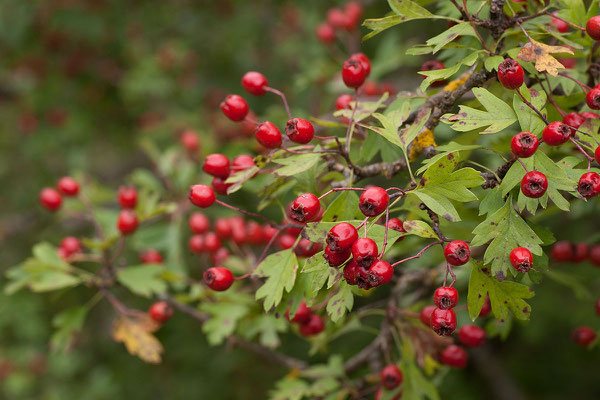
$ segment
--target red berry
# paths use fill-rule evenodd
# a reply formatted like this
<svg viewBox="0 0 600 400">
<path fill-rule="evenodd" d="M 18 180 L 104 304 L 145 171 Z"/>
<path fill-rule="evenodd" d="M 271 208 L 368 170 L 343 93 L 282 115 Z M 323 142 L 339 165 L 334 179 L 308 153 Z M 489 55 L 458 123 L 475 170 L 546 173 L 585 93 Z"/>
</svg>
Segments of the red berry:
<svg viewBox="0 0 600 400">
<path fill-rule="evenodd" d="M 293 247 L 296 241 L 296 236 L 287 233 L 282 235 L 278 238 L 278 243 L 281 249 L 289 249 Z"/>
<path fill-rule="evenodd" d="M 122 235 L 127 235 L 131 234 L 135 232 L 138 226 L 138 221 L 137 214 L 132 210 L 127 209 L 120 212 L 118 217 L 117 226 Z"/>
<path fill-rule="evenodd" d="M 539 141 L 537 137 L 530 132 L 524 131 L 513 136 L 511 143 L 511 150 L 515 156 L 523 158 L 527 158 L 533 155 L 536 151 L 539 145 Z"/>
<path fill-rule="evenodd" d="M 552 248 L 551 253 L 552 258 L 558 261 L 562 262 L 566 262 L 570 261 L 573 257 L 573 246 L 570 242 L 566 241 L 559 241 L 554 244 Z"/>
<path fill-rule="evenodd" d="M 596 313 L 599 317 L 600 315 L 600 297 L 598 300 L 597 298 L 596 305 Z"/>
<path fill-rule="evenodd" d="M 577 129 L 585 122 L 586 118 L 586 117 L 581 114 L 574 112 L 573 112 L 566 114 L 563 118 L 563 123 L 573 128 Z M 575 134 L 575 130 L 571 129 L 571 136 Z"/>
<path fill-rule="evenodd" d="M 455 330 L 457 324 L 456 315 L 453 309 L 449 309 L 445 310 L 444 309 L 436 308 L 432 313 L 431 318 L 430 325 L 437 334 L 441 336 L 448 336 L 452 334 Z"/>
<path fill-rule="evenodd" d="M 577 191 L 584 197 L 587 198 L 591 198 L 597 196 L 600 192 L 600 176 L 595 172 L 587 172 L 582 175 L 578 183 Z"/>
<path fill-rule="evenodd" d="M 149 316 L 155 321 L 162 324 L 169 320 L 173 314 L 173 309 L 168 303 L 164 301 L 153 303 L 149 310 Z"/>
<path fill-rule="evenodd" d="M 355 58 L 350 58 L 344 62 L 342 69 L 342 78 L 346 86 L 350 88 L 357 88 L 361 86 L 364 82 L 368 74 L 361 61 Z"/>
<path fill-rule="evenodd" d="M 488 315 L 492 310 L 490 301 L 489 296 L 486 296 L 486 298 L 481 310 L 479 314 L 479 317 L 484 317 Z"/>
<path fill-rule="evenodd" d="M 361 282 L 366 282 L 367 278 L 367 270 L 359 266 L 354 259 L 353 259 L 348 262 L 344 268 L 343 272 L 344 278 L 348 284 L 353 285 L 357 285 L 360 279 Z"/>
<path fill-rule="evenodd" d="M 280 131 L 275 125 L 268 121 L 266 121 L 257 125 L 255 129 L 255 137 L 258 142 L 262 145 L 267 148 L 277 148 L 281 146 L 282 142 L 282 136 Z"/>
<path fill-rule="evenodd" d="M 596 109 L 596 110 L 600 109 L 600 88 L 594 88 L 587 93 L 586 98 L 586 102 L 588 106 L 592 109 Z"/>
<path fill-rule="evenodd" d="M 370 266 L 368 276 L 368 281 L 372 287 L 380 286 L 390 281 L 393 275 L 393 268 L 390 263 L 381 260 L 377 260 Z"/>
<path fill-rule="evenodd" d="M 203 280 L 206 285 L 213 290 L 218 291 L 225 291 L 232 285 L 233 281 L 233 275 L 230 270 L 224 267 L 220 266 L 210 268 L 204 272 L 203 276 Z"/>
<path fill-rule="evenodd" d="M 216 193 L 222 195 L 228 195 L 227 190 L 234 184 L 230 183 L 226 183 L 227 178 L 218 177 L 214 177 L 211 183 L 211 185 Z"/>
<path fill-rule="evenodd" d="M 366 73 L 366 76 L 369 76 L 371 71 L 371 64 L 369 58 L 363 53 L 355 53 L 349 58 L 356 60 L 360 62 L 363 68 Z"/>
<path fill-rule="evenodd" d="M 358 232 L 354 226 L 346 222 L 342 222 L 335 225 L 331 228 L 327 235 L 326 239 L 327 247 L 330 248 L 330 251 L 337 252 L 342 252 L 349 251 L 354 243 L 358 238 Z"/>
<path fill-rule="evenodd" d="M 351 252 L 349 249 L 339 252 L 335 252 L 331 250 L 330 246 L 326 246 L 323 255 L 324 258 L 328 263 L 330 267 L 337 267 L 343 264 L 350 256 Z"/>
<path fill-rule="evenodd" d="M 406 233 L 407 232 L 403 225 L 403 222 L 398 218 L 390 218 L 388 221 L 388 229 L 391 229 L 402 233 Z M 401 237 L 398 241 L 398 242 L 402 241 L 405 237 Z"/>
<path fill-rule="evenodd" d="M 600 164 L 600 146 L 598 146 L 595 151 L 595 158 L 597 163 Z"/>
<path fill-rule="evenodd" d="M 590 18 L 586 24 L 586 30 L 588 34 L 592 39 L 596 40 L 600 40 L 600 16 L 595 16 Z"/>
<path fill-rule="evenodd" d="M 400 369 L 395 365 L 391 364 L 386 366 L 381 370 L 380 374 L 381 382 L 382 386 L 388 389 L 393 389 L 397 387 L 402 383 L 403 379 L 403 375 Z"/>
<path fill-rule="evenodd" d="M 295 118 L 288 121 L 286 125 L 285 131 L 291 141 L 301 144 L 305 144 L 311 141 L 314 135 L 314 128 L 312 124 L 308 121 L 300 118 Z"/>
<path fill-rule="evenodd" d="M 200 142 L 198 136 L 194 131 L 190 130 L 186 130 L 181 133 L 180 139 L 180 143 L 188 152 L 193 153 L 197 152 L 199 147 Z"/>
<path fill-rule="evenodd" d="M 469 261 L 470 257 L 470 249 L 467 243 L 459 240 L 455 240 L 447 244 L 444 250 L 444 255 L 448 263 L 454 266 L 459 266 L 463 265 Z"/>
<path fill-rule="evenodd" d="M 230 238 L 232 234 L 232 228 L 230 220 L 225 218 L 219 218 L 215 221 L 214 225 L 214 229 L 216 234 L 221 240 L 225 240 Z"/>
<path fill-rule="evenodd" d="M 314 194 L 310 193 L 306 193 L 297 197 L 293 202 L 290 209 L 291 213 L 290 215 L 294 221 L 301 222 L 308 222 L 315 218 L 318 214 L 320 210 L 320 201 Z"/>
<path fill-rule="evenodd" d="M 320 315 L 316 314 L 312 314 L 308 320 L 300 325 L 300 333 L 304 336 L 312 336 L 317 334 L 323 331 L 325 327 L 324 321 Z"/>
<path fill-rule="evenodd" d="M 266 87 L 268 87 L 268 82 L 265 76 L 258 72 L 253 71 L 249 71 L 243 76 L 241 81 L 242 85 L 246 91 L 250 94 L 257 96 L 263 96 L 266 92 Z"/>
<path fill-rule="evenodd" d="M 189 200 L 195 205 L 202 208 L 206 208 L 211 206 L 215 202 L 216 198 L 215 194 L 212 188 L 206 185 L 197 184 L 190 187 Z"/>
<path fill-rule="evenodd" d="M 326 23 L 324 23 L 317 26 L 316 31 L 317 38 L 322 42 L 327 44 L 335 42 L 335 31 L 333 27 Z"/>
<path fill-rule="evenodd" d="M 55 211 L 59 209 L 62 203 L 62 197 L 60 193 L 56 189 L 52 188 L 43 188 L 40 193 L 39 197 L 39 201 L 41 205 L 45 208 L 50 211 Z"/>
<path fill-rule="evenodd" d="M 255 166 L 254 158 L 251 156 L 242 154 L 242 155 L 235 156 L 233 160 L 230 168 L 232 172 L 243 171 L 251 168 Z"/>
<path fill-rule="evenodd" d="M 210 255 L 211 261 L 213 265 L 217 265 L 221 264 L 226 261 L 230 254 L 228 250 L 224 247 L 220 247 L 219 249 L 215 251 L 210 253 Z"/>
<path fill-rule="evenodd" d="M 343 10 L 337 8 L 333 8 L 328 10 L 327 15 L 327 23 L 332 27 L 338 29 L 344 28 L 347 24 L 347 17 Z"/>
<path fill-rule="evenodd" d="M 201 234 L 197 234 L 190 237 L 188 243 L 188 247 L 191 252 L 198 254 L 202 254 L 206 250 L 204 236 L 200 235 Z"/>
<path fill-rule="evenodd" d="M 305 301 L 302 301 L 293 318 L 291 320 L 289 317 L 289 308 L 286 312 L 286 319 L 287 317 L 290 322 L 300 323 L 304 323 L 308 322 L 311 316 L 312 312 L 312 310 L 308 307 L 307 306 Z"/>
<path fill-rule="evenodd" d="M 600 117 L 600 115 L 596 113 L 590 111 L 586 111 L 579 114 L 582 116 L 587 120 L 588 119 L 599 119 Z"/>
<path fill-rule="evenodd" d="M 465 325 L 460 328 L 458 332 L 458 338 L 461 343 L 462 344 L 467 347 L 480 347 L 484 342 L 486 338 L 486 333 L 483 329 L 478 326 L 474 325 Z"/>
<path fill-rule="evenodd" d="M 314 243 L 304 238 L 301 238 L 298 244 L 295 249 L 295 253 L 299 256 L 304 257 L 310 257 L 314 255 L 323 250 L 322 246 L 318 243 Z"/>
<path fill-rule="evenodd" d="M 592 328 L 585 326 L 575 327 L 571 333 L 571 337 L 572 341 L 580 346 L 584 347 L 588 347 L 596 338 L 596 332 Z"/>
<path fill-rule="evenodd" d="M 370 217 L 376 216 L 380 214 L 385 211 L 388 206 L 389 202 L 389 197 L 387 193 L 383 188 L 379 187 L 370 187 L 363 192 L 360 197 L 359 202 L 359 207 L 361 211 L 365 216 Z"/>
<path fill-rule="evenodd" d="M 204 246 L 207 251 L 213 252 L 218 250 L 221 246 L 221 242 L 218 237 L 214 232 L 209 232 L 204 235 Z"/>
<path fill-rule="evenodd" d="M 337 97 L 335 105 L 336 110 L 349 109 L 351 109 L 351 104 L 354 100 L 353 96 L 352 96 L 348 94 L 343 94 Z"/>
<path fill-rule="evenodd" d="M 230 162 L 228 158 L 224 155 L 215 153 L 216 154 L 211 154 L 206 157 L 204 162 L 203 169 L 206 173 L 216 177 L 222 177 L 226 178 L 230 172 Z"/>
<path fill-rule="evenodd" d="M 423 64 L 420 70 L 421 71 L 432 71 L 434 70 L 445 69 L 445 68 L 444 64 L 439 61 L 435 60 L 429 60 Z M 430 85 L 433 87 L 439 87 L 444 86 L 447 84 L 447 80 L 443 79 L 445 80 L 441 80 L 435 81 Z M 421 75 L 423 79 L 426 79 L 426 77 L 427 76 Z"/>
<path fill-rule="evenodd" d="M 419 316 L 422 323 L 427 326 L 429 327 L 430 326 L 431 316 L 433 312 L 437 307 L 433 305 L 428 305 L 422 309 Z"/>
<path fill-rule="evenodd" d="M 521 190 L 523 194 L 527 197 L 532 198 L 537 198 L 541 197 L 545 194 L 548 187 L 548 181 L 545 175 L 538 171 L 530 171 L 524 175 L 521 184 Z"/>
<path fill-rule="evenodd" d="M 70 236 L 63 238 L 60 243 L 60 248 L 62 248 L 66 257 L 79 252 L 81 251 L 81 243 L 77 238 Z"/>
<path fill-rule="evenodd" d="M 542 135 L 544 142 L 551 146 L 557 146 L 562 144 L 568 141 L 571 135 L 571 131 L 568 126 L 559 121 L 555 121 L 546 126 L 543 131 Z"/>
<path fill-rule="evenodd" d="M 159 264 L 163 262 L 163 258 L 161 254 L 161 253 L 154 249 L 145 249 L 140 255 L 140 259 L 142 263 L 147 264 Z"/>
<path fill-rule="evenodd" d="M 369 268 L 373 263 L 376 259 L 378 255 L 378 250 L 377 245 L 373 239 L 367 238 L 358 238 L 353 244 L 351 249 L 353 258 L 360 267 L 365 268 Z"/>
<path fill-rule="evenodd" d="M 197 234 L 201 234 L 207 232 L 210 227 L 210 223 L 207 217 L 203 214 L 199 212 L 194 212 L 196 213 L 191 214 L 188 222 L 190 231 Z"/>
<path fill-rule="evenodd" d="M 231 120 L 236 122 L 244 120 L 244 119 L 248 113 L 248 106 L 246 102 L 242 97 L 238 95 L 233 94 L 227 96 L 223 102 L 221 102 L 220 107 L 225 116 Z"/>
<path fill-rule="evenodd" d="M 589 246 L 585 243 L 579 243 L 573 246 L 573 255 L 571 259 L 572 262 L 580 262 L 584 261 L 588 258 L 589 254 Z"/>
<path fill-rule="evenodd" d="M 440 356 L 440 362 L 451 367 L 460 368 L 466 367 L 467 363 L 467 352 L 462 348 L 454 344 L 450 345 L 444 349 Z"/>
<path fill-rule="evenodd" d="M 135 208 L 137 204 L 137 193 L 136 188 L 130 187 L 121 186 L 118 191 L 118 202 L 122 208 Z"/>
<path fill-rule="evenodd" d="M 449 287 L 443 286 L 435 290 L 433 297 L 434 304 L 439 308 L 443 310 L 454 308 L 458 302 L 459 295 L 457 290 L 453 287 Z"/>
<path fill-rule="evenodd" d="M 255 221 L 250 221 L 245 225 L 246 231 L 246 242 L 252 245 L 261 245 L 264 241 L 263 237 L 264 233 L 261 225 Z"/>
<path fill-rule="evenodd" d="M 264 236 L 263 235 L 264 240 L 264 244 L 266 244 L 272 240 L 272 239 L 279 231 L 278 229 L 273 227 L 267 224 L 263 226 L 263 230 Z"/>
<path fill-rule="evenodd" d="M 523 273 L 527 273 L 531 269 L 533 264 L 533 260 L 532 253 L 526 248 L 521 247 L 517 247 L 511 251 L 510 256 L 510 261 L 513 267 L 518 271 Z"/>
<path fill-rule="evenodd" d="M 357 1 L 352 1 L 345 4 L 344 9 L 347 18 L 352 21 L 353 25 L 357 25 L 361 18 L 363 14 L 363 8 L 362 4 Z"/>
<path fill-rule="evenodd" d="M 560 33 L 565 33 L 569 31 L 569 25 L 565 22 L 564 21 L 553 16 L 551 18 L 552 25 L 553 24 Z"/>
<path fill-rule="evenodd" d="M 524 79 L 524 72 L 520 64 L 516 61 L 512 59 L 508 58 L 498 65 L 498 79 L 503 86 L 508 89 L 516 89 L 523 85 Z"/>
<path fill-rule="evenodd" d="M 58 181 L 57 188 L 66 196 L 76 196 L 79 191 L 79 186 L 78 182 L 74 179 L 67 176 L 62 178 Z"/>
</svg>

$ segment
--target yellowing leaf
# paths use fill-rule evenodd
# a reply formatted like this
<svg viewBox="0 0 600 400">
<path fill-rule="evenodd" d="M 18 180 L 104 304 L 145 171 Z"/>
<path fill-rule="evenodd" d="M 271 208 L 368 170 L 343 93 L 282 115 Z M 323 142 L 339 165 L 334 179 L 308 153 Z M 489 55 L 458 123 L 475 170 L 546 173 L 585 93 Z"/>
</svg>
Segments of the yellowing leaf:
<svg viewBox="0 0 600 400">
<path fill-rule="evenodd" d="M 540 72 L 546 71 L 553 76 L 558 76 L 558 69 L 564 69 L 565 67 L 549 53 L 563 53 L 574 54 L 573 51 L 566 47 L 562 46 L 550 46 L 536 41 L 531 38 L 529 43 L 522 47 L 517 57 L 525 61 L 534 61 L 536 70 Z"/>
<path fill-rule="evenodd" d="M 144 361 L 148 363 L 157 364 L 161 362 L 161 356 L 163 349 L 161 344 L 152 333 L 158 329 L 158 324 L 151 319 L 147 314 L 139 311 L 134 311 L 133 313 L 119 316 L 113 323 L 112 328 L 112 336 L 115 341 L 124 343 L 125 346 L 130 354 L 137 356 Z"/>
</svg>

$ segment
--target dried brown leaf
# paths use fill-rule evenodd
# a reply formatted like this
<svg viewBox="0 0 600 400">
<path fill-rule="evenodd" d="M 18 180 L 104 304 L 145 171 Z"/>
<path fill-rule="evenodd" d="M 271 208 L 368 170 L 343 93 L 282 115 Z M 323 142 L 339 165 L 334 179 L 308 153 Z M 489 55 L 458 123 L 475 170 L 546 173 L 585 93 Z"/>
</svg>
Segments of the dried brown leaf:
<svg viewBox="0 0 600 400">
<path fill-rule="evenodd" d="M 126 315 L 121 315 L 113 322 L 112 329 L 112 335 L 115 341 L 124 343 L 125 346 L 130 354 L 137 356 L 144 361 L 148 363 L 157 364 L 161 362 L 161 356 L 163 349 L 161 344 L 152 333 L 158 329 L 158 324 L 154 321 L 145 313 L 138 311 L 134 311 Z"/>
<path fill-rule="evenodd" d="M 574 54 L 572 50 L 564 46 L 552 46 L 530 39 L 529 43 L 522 47 L 517 57 L 525 61 L 535 62 L 535 69 L 540 72 L 546 71 L 553 76 L 558 76 L 558 70 L 565 68 L 558 60 L 551 55 L 551 53 L 563 53 Z"/>
</svg>

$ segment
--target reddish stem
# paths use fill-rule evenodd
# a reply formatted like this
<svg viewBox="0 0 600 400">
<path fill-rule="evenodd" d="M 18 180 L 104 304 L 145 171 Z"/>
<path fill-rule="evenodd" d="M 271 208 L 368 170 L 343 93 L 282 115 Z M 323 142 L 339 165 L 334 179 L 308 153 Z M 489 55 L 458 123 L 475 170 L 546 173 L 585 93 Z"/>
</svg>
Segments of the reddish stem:
<svg viewBox="0 0 600 400">
<path fill-rule="evenodd" d="M 226 203 L 220 200 L 216 199 L 215 202 L 225 207 L 239 212 L 246 215 L 258 218 L 268 223 L 273 226 L 277 225 L 276 224 L 259 214 L 243 210 L 239 208 Z"/>
<path fill-rule="evenodd" d="M 576 79 L 565 73 L 561 72 L 559 72 L 558 75 L 565 77 L 573 81 L 579 85 L 586 93 L 592 89 L 592 88 Z"/>
<path fill-rule="evenodd" d="M 272 237 L 267 244 L 256 262 L 255 265 L 251 271 L 241 276 L 233 278 L 235 279 L 233 280 L 241 280 L 246 278 L 252 275 L 256 270 L 266 255 L 266 254 L 271 246 L 279 235 L 283 230 L 283 228 L 280 228 Z"/>
<path fill-rule="evenodd" d="M 593 160 L 594 162 L 594 157 L 591 157 L 581 146 L 574 138 L 570 137 L 569 139 L 577 148 L 587 159 L 590 164 Z"/>
<path fill-rule="evenodd" d="M 387 208 L 386 207 L 385 226 L 384 239 L 381 252 L 380 252 L 379 256 L 380 260 L 381 258 L 384 254 L 388 240 L 388 231 L 389 211 L 389 204 Z"/>
<path fill-rule="evenodd" d="M 431 243 L 426 246 L 420 251 L 415 255 L 401 260 L 391 265 L 394 267 L 410 260 L 412 260 L 421 257 L 424 253 L 427 250 L 432 247 L 436 245 L 441 244 L 443 245 L 443 241 L 440 240 L 435 242 Z"/>
<path fill-rule="evenodd" d="M 271 87 L 266 86 L 268 87 L 265 87 L 265 90 L 275 94 L 281 97 L 282 100 L 285 108 L 288 115 L 289 119 L 292 119 L 292 117 L 288 103 L 285 94 L 280 91 Z"/>
</svg>

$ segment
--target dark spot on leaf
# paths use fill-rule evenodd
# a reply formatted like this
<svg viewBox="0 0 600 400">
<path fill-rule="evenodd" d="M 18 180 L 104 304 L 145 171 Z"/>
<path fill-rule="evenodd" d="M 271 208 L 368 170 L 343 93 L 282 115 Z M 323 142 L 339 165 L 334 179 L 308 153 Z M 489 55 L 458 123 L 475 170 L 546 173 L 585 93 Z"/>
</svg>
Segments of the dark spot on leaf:
<svg viewBox="0 0 600 400">
<path fill-rule="evenodd" d="M 503 281 L 506 277 L 502 271 L 498 271 L 496 274 L 496 276 L 499 282 Z"/>
<path fill-rule="evenodd" d="M 538 47 L 534 47 L 534 49 L 533 50 L 536 55 L 540 55 L 543 54 L 543 50 L 542 49 Z"/>
<path fill-rule="evenodd" d="M 505 299 L 504 304 L 508 304 L 506 300 Z"/>
<path fill-rule="evenodd" d="M 478 294 L 478 298 L 481 298 L 483 296 L 480 294 Z"/>
<path fill-rule="evenodd" d="M 449 153 L 447 156 L 448 161 L 449 160 L 453 160 L 455 156 L 454 155 L 453 153 Z"/>
<path fill-rule="evenodd" d="M 524 307 L 522 311 L 524 313 L 530 313 L 530 309 L 528 307 Z"/>
<path fill-rule="evenodd" d="M 506 321 L 504 319 L 500 319 L 500 322 L 503 323 Z"/>
<path fill-rule="evenodd" d="M 458 35 L 455 33 L 450 33 L 452 34 L 448 34 L 446 38 L 447 40 L 451 40 L 455 38 Z"/>
</svg>

